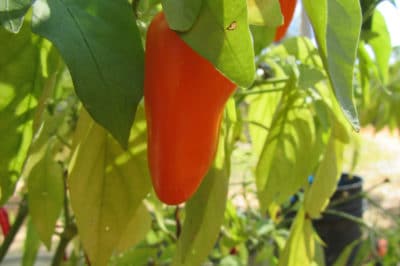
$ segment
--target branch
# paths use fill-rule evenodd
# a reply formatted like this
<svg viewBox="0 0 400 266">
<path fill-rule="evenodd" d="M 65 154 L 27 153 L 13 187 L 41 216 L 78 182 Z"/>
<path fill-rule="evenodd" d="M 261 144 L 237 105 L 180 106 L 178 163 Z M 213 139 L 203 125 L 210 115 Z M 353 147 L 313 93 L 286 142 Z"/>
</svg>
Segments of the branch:
<svg viewBox="0 0 400 266">
<path fill-rule="evenodd" d="M 23 198 L 21 202 L 20 201 L 20 206 L 15 220 L 9 232 L 5 238 L 0 248 L 0 262 L 2 262 L 4 258 L 7 253 L 9 248 L 13 242 L 13 241 L 25 219 L 27 217 L 28 211 L 28 206 L 26 198 Z"/>
</svg>

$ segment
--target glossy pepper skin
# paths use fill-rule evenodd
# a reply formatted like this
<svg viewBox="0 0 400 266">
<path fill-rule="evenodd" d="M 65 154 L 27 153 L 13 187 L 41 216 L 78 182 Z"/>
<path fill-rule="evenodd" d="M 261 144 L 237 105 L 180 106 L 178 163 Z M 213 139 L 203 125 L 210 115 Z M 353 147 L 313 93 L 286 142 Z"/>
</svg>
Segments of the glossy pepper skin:
<svg viewBox="0 0 400 266">
<path fill-rule="evenodd" d="M 281 11 L 284 18 L 284 23 L 280 26 L 278 27 L 276 32 L 275 35 L 275 41 L 279 41 L 284 37 L 291 22 L 293 18 L 294 13 L 297 2 L 297 0 L 279 0 L 280 4 Z"/>
<path fill-rule="evenodd" d="M 178 204 L 184 202 L 194 194 L 211 165 L 213 161 L 218 143 L 219 131 L 224 106 L 229 97 L 234 91 L 236 86 L 213 67 L 211 63 L 202 57 L 187 45 L 174 31 L 169 29 L 167 22 L 163 13 L 158 13 L 150 24 L 146 39 L 145 68 L 144 95 L 148 135 L 148 157 L 150 173 L 155 191 L 160 200 L 167 204 Z"/>
</svg>

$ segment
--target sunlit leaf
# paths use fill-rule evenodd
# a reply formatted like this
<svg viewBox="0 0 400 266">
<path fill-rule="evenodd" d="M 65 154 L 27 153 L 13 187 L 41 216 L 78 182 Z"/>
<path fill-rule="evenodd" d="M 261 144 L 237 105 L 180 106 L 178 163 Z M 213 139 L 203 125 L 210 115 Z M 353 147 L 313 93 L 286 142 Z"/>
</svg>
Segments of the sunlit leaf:
<svg viewBox="0 0 400 266">
<path fill-rule="evenodd" d="M 389 62 L 391 55 L 392 50 L 391 43 L 390 34 L 389 34 L 385 20 L 382 14 L 377 10 L 376 10 L 372 18 L 372 32 L 379 34 L 370 40 L 369 39 L 369 43 L 372 47 L 374 51 L 376 64 L 379 71 L 380 76 L 383 83 L 386 84 L 388 80 L 389 68 Z"/>
<path fill-rule="evenodd" d="M 86 112 L 82 111 L 78 124 L 73 145 L 75 149 L 70 167 L 69 185 L 72 205 L 76 218 L 78 228 L 83 245 L 93 265 L 106 265 L 109 258 L 117 246 L 129 223 L 134 216 L 143 199 L 149 192 L 151 184 L 147 167 L 146 144 L 146 129 L 143 106 L 137 112 L 136 119 L 131 134 L 128 151 L 124 151 L 114 139 L 101 127 L 92 120 Z"/>
<path fill-rule="evenodd" d="M 303 3 L 314 30 L 319 47 L 320 53 L 336 96 L 340 104 L 342 111 L 355 130 L 359 130 L 359 124 L 357 112 L 353 100 L 353 72 L 356 55 L 356 50 L 358 46 L 362 20 L 361 9 L 359 1 L 335 0 L 324 0 L 318 1 L 304 0 Z"/>
<path fill-rule="evenodd" d="M 68 67 L 72 77 L 77 95 L 93 118 L 110 132 L 123 146 L 127 146 L 128 139 L 137 106 L 142 97 L 144 58 L 141 39 L 128 2 L 121 0 L 110 1 L 106 0 L 92 0 L 88 1 L 70 0 L 66 1 L 56 0 L 52 1 L 38 0 L 34 2 L 32 22 L 34 32 L 51 40 L 58 49 Z"/>
<path fill-rule="evenodd" d="M 250 31 L 248 26 L 247 9 L 245 0 L 225 0 L 221 1 L 209 0 L 204 0 L 202 6 L 199 16 L 196 22 L 190 30 L 180 35 L 186 43 L 187 43 L 196 51 L 211 62 L 227 77 L 240 86 L 247 87 L 252 83 L 255 74 L 254 55 Z"/>
<path fill-rule="evenodd" d="M 306 192 L 304 202 L 304 207 L 307 214 L 312 218 L 318 218 L 323 210 L 325 209 L 329 202 L 329 199 L 336 189 L 338 181 L 342 171 L 342 160 L 344 144 L 336 138 L 334 134 L 332 133 L 321 162 L 318 167 L 314 178 L 314 182 Z"/>
<path fill-rule="evenodd" d="M 313 233 L 312 220 L 308 218 L 305 214 L 304 209 L 300 209 L 296 216 L 291 228 L 290 236 L 286 244 L 283 252 L 280 257 L 278 266 L 295 266 L 302 265 L 306 266 L 311 265 L 314 257 L 315 249 L 315 243 L 313 237 Z"/>
<path fill-rule="evenodd" d="M 318 157 L 315 148 L 316 143 L 315 128 L 312 114 L 307 108 L 301 107 L 302 100 L 293 100 L 283 97 L 274 118 L 257 165 L 256 174 L 256 183 L 262 211 L 265 211 L 272 202 L 281 203 L 285 201 L 306 183 L 307 178 L 311 173 L 317 162 Z M 305 151 L 307 151 L 307 156 L 303 156 Z"/>
<path fill-rule="evenodd" d="M 32 2 L 31 0 L 4 0 L 0 2 L 0 23 L 4 28 L 13 33 L 18 33 L 22 26 L 25 14 L 31 6 Z"/>
<path fill-rule="evenodd" d="M 32 121 L 40 94 L 47 81 L 44 72 L 47 72 L 50 76 L 55 69 L 47 69 L 43 64 L 47 60 L 47 56 L 50 49 L 49 43 L 32 34 L 28 25 L 25 25 L 17 35 L 11 34 L 0 27 L 0 48 L 1 52 L 0 61 L 0 134 L 1 138 L 0 147 L 0 204 L 3 204 L 13 192 L 15 184 L 20 174 L 32 137 Z"/>
<path fill-rule="evenodd" d="M 274 28 L 274 32 L 276 27 L 281 25 L 283 22 L 283 17 L 280 8 L 280 4 L 278 0 L 247 0 L 249 23 L 254 25 L 263 26 L 268 26 Z"/>
</svg>

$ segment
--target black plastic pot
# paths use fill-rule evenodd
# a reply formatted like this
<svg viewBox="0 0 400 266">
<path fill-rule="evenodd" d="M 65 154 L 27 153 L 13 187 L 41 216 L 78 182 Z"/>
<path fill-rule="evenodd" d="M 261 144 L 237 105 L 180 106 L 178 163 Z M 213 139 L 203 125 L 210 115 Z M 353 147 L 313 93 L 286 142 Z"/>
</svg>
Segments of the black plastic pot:
<svg viewBox="0 0 400 266">
<path fill-rule="evenodd" d="M 357 223 L 346 218 L 331 214 L 323 214 L 322 218 L 314 221 L 314 225 L 319 235 L 326 245 L 325 249 L 325 260 L 327 266 L 333 265 L 336 260 L 347 245 L 358 239 L 360 239 L 362 234 L 360 224 Z M 362 186 L 363 182 L 361 177 L 357 176 L 350 176 L 347 174 L 342 174 L 338 187 L 331 199 L 328 209 L 333 210 L 361 218 L 363 213 L 363 198 L 359 194 L 362 190 Z M 353 266 L 352 262 L 359 246 L 355 246 L 348 260 L 347 266 Z"/>
</svg>

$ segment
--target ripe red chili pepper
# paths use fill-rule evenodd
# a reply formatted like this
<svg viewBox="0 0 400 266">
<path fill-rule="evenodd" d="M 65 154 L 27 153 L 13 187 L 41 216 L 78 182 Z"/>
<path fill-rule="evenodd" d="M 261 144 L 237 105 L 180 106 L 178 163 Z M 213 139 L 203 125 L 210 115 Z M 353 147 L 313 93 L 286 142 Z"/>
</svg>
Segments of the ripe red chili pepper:
<svg viewBox="0 0 400 266">
<path fill-rule="evenodd" d="M 179 37 L 177 33 L 170 29 L 163 13 L 159 13 L 152 21 L 147 33 L 145 63 L 144 97 L 148 131 L 148 157 L 150 171 L 154 188 L 160 200 L 168 204 L 179 204 L 191 197 L 198 187 L 213 161 L 218 141 L 220 123 L 225 103 L 236 87 L 233 83 L 216 70 L 212 64 L 193 50 Z"/>
<path fill-rule="evenodd" d="M 385 239 L 383 238 L 381 238 L 377 240 L 376 246 L 377 252 L 380 257 L 384 257 L 387 254 L 388 250 L 388 241 Z"/>
<path fill-rule="evenodd" d="M 293 18 L 294 13 L 297 1 L 298 0 L 279 0 L 282 14 L 284 18 L 284 23 L 280 26 L 277 29 L 275 36 L 275 41 L 280 41 L 284 36 Z"/>
<path fill-rule="evenodd" d="M 9 232 L 11 227 L 10 225 L 9 218 L 7 210 L 3 207 L 1 207 L 0 210 L 0 224 L 4 237 L 8 235 Z"/>
</svg>

